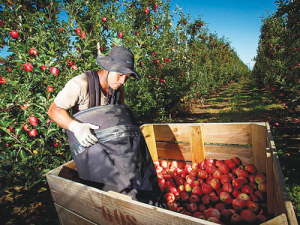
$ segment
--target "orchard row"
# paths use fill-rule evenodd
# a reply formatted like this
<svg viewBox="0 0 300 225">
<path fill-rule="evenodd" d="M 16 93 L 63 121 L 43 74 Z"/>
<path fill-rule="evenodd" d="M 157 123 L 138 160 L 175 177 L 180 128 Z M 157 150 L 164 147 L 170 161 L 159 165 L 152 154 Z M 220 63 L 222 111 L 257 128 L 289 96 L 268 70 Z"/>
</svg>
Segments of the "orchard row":
<svg viewBox="0 0 300 225">
<path fill-rule="evenodd" d="M 290 114 L 294 116 L 300 105 L 300 5 L 299 1 L 282 1 L 278 6 L 277 12 L 274 15 L 270 15 L 262 21 L 261 34 L 259 44 L 258 53 L 256 59 L 256 63 L 253 70 L 253 74 L 257 81 L 261 86 L 267 89 L 275 102 L 283 104 Z"/>
</svg>

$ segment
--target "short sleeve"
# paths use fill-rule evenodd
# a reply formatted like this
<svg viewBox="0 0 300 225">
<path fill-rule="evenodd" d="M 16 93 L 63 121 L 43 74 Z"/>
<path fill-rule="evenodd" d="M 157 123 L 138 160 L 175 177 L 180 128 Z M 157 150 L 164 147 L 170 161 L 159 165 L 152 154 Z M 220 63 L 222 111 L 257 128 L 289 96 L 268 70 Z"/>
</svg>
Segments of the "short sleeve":
<svg viewBox="0 0 300 225">
<path fill-rule="evenodd" d="M 63 89 L 59 92 L 54 100 L 57 106 L 66 110 L 71 108 L 77 104 L 80 98 L 81 93 L 82 89 L 80 84 L 77 80 L 75 76 L 74 78 L 73 78 L 67 82 Z"/>
</svg>

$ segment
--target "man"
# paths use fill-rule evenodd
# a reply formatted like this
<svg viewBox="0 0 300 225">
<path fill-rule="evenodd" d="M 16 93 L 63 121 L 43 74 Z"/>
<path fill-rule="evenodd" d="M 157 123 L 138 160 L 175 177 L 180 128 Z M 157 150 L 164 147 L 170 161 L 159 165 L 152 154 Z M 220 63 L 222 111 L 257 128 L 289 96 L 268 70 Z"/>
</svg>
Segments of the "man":
<svg viewBox="0 0 300 225">
<path fill-rule="evenodd" d="M 98 141 L 96 137 L 91 133 L 91 129 L 98 129 L 98 126 L 87 123 L 80 123 L 70 117 L 67 111 L 68 109 L 72 108 L 73 113 L 89 108 L 89 100 L 88 81 L 85 73 L 77 76 L 70 80 L 63 89 L 59 92 L 54 101 L 50 106 L 48 113 L 49 117 L 62 128 L 72 131 L 82 146 L 86 147 L 90 147 Z M 135 78 L 140 79 L 139 74 L 134 69 L 134 56 L 131 51 L 122 47 L 117 46 L 112 48 L 111 52 L 107 57 L 103 56 L 97 56 L 97 63 L 103 68 L 99 71 L 97 71 L 99 79 L 101 94 L 101 105 L 106 105 L 111 97 L 114 90 L 119 90 L 120 94 L 118 104 L 125 104 L 125 92 L 123 84 L 125 83 L 130 76 L 134 76 Z"/>
<path fill-rule="evenodd" d="M 49 117 L 62 128 L 67 129 L 71 152 L 77 168 L 79 176 L 84 184 L 93 186 L 105 191 L 111 190 L 125 194 L 130 196 L 134 199 L 142 202 L 161 207 L 165 207 L 162 197 L 155 168 L 144 138 L 132 112 L 124 103 L 125 97 L 124 84 L 131 75 L 140 80 L 139 74 L 134 69 L 134 57 L 131 51 L 122 47 L 113 47 L 111 51 L 107 57 L 103 56 L 97 57 L 97 63 L 101 65 L 102 69 L 98 71 L 94 71 L 85 73 L 72 78 L 58 94 L 48 110 Z M 77 114 L 70 116 L 67 110 L 71 108 Z"/>
</svg>

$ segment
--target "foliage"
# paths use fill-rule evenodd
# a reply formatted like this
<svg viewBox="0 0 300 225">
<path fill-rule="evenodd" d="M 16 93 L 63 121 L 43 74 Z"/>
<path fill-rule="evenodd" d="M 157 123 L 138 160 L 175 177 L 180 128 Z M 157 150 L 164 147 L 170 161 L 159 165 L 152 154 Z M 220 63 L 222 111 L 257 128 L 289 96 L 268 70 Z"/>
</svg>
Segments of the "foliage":
<svg viewBox="0 0 300 225">
<path fill-rule="evenodd" d="M 278 5 L 278 8 L 276 13 L 267 17 L 262 20 L 263 24 L 261 28 L 261 34 L 259 44 L 258 53 L 255 60 L 256 62 L 253 70 L 253 74 L 256 82 L 268 89 L 274 101 L 283 103 L 292 116 L 295 113 L 300 102 L 300 47 L 300 2 L 286 0 L 284 1 L 277 1 Z"/>
</svg>

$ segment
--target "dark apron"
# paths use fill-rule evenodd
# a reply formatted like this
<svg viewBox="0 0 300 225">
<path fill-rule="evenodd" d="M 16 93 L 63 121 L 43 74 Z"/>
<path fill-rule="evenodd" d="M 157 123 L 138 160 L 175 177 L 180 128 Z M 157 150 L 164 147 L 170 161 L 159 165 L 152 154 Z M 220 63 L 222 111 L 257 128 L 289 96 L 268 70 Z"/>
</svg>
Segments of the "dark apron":
<svg viewBox="0 0 300 225">
<path fill-rule="evenodd" d="M 143 135 L 133 113 L 130 108 L 125 105 L 108 105 L 104 106 L 99 106 L 83 110 L 73 115 L 75 119 L 81 122 L 91 123 L 99 126 L 100 128 L 93 131 L 95 135 L 98 139 L 98 143 L 88 148 L 81 146 L 72 132 L 67 131 L 69 141 L 72 155 L 77 168 L 80 178 L 86 181 L 86 183 L 106 191 L 110 190 L 126 194 L 139 201 L 160 207 L 164 207 L 161 203 L 161 191 L 159 187 L 156 171 L 150 154 Z"/>
</svg>

